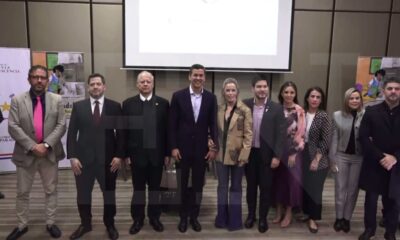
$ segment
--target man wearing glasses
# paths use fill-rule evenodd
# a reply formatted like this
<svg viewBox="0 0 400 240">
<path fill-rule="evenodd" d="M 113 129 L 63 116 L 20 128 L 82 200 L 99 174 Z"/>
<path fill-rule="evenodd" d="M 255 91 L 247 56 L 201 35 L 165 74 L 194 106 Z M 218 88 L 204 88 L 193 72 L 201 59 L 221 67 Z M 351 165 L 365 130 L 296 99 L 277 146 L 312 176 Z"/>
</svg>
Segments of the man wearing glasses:
<svg viewBox="0 0 400 240">
<path fill-rule="evenodd" d="M 28 231 L 28 217 L 30 193 L 36 172 L 39 173 L 45 193 L 46 229 L 52 238 L 59 238 L 61 235 L 61 231 L 55 224 L 55 220 L 57 205 L 58 161 L 65 157 L 61 139 L 66 130 L 64 113 L 64 109 L 61 96 L 46 91 L 48 80 L 48 71 L 44 66 L 36 65 L 29 70 L 28 80 L 31 86 L 30 90 L 17 96 L 12 99 L 8 122 L 8 130 L 10 135 L 15 141 L 15 145 L 12 160 L 16 166 L 17 186 L 16 209 L 18 222 L 18 226 L 8 235 L 7 240 L 12 240 L 17 239 Z"/>
</svg>

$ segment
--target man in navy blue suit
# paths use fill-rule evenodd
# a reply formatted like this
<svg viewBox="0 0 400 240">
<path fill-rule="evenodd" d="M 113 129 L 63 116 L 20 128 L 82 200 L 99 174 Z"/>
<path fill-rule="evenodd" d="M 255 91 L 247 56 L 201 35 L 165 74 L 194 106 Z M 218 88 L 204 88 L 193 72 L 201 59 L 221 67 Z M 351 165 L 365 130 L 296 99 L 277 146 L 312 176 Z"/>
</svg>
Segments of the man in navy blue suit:
<svg viewBox="0 0 400 240">
<path fill-rule="evenodd" d="M 180 210 L 180 221 L 178 227 L 179 232 L 186 232 L 188 223 L 188 216 L 193 230 L 197 232 L 201 231 L 201 226 L 198 219 L 204 183 L 205 171 L 208 161 L 214 160 L 218 149 L 217 130 L 217 101 L 214 94 L 204 89 L 204 85 L 206 72 L 205 67 L 199 64 L 193 64 L 190 69 L 189 76 L 190 86 L 174 93 L 171 100 L 169 128 L 170 132 L 169 136 L 172 157 L 176 159 L 180 171 L 178 175 L 178 185 L 180 192 L 181 201 Z M 213 148 L 209 150 L 208 143 L 209 136 L 215 144 Z"/>
</svg>

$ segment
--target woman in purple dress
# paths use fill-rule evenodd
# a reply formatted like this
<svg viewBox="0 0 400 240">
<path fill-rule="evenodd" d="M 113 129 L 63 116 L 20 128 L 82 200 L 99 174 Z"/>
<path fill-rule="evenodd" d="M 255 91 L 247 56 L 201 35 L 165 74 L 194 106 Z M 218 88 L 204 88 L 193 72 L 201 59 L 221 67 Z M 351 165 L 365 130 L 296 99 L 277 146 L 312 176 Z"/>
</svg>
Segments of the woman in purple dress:
<svg viewBox="0 0 400 240">
<path fill-rule="evenodd" d="M 300 152 L 304 149 L 305 119 L 305 114 L 303 108 L 298 105 L 297 94 L 297 87 L 292 81 L 287 81 L 281 87 L 278 99 L 284 108 L 284 112 L 287 123 L 287 132 L 284 150 L 281 159 L 281 163 L 274 173 L 274 198 L 276 205 L 276 216 L 272 223 L 280 223 L 280 227 L 287 227 L 290 225 L 292 218 L 292 207 L 302 207 L 302 160 Z"/>
</svg>

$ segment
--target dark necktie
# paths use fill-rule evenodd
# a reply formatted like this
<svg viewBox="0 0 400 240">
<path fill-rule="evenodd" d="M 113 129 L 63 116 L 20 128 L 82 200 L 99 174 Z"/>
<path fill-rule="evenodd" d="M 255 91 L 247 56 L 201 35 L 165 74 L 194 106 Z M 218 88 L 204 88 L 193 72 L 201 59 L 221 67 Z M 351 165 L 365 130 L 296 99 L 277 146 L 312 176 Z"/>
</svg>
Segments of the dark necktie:
<svg viewBox="0 0 400 240">
<path fill-rule="evenodd" d="M 95 102 L 95 106 L 93 114 L 93 117 L 95 125 L 97 125 L 97 127 L 100 123 L 101 118 L 100 115 L 99 102 L 97 99 Z"/>
</svg>

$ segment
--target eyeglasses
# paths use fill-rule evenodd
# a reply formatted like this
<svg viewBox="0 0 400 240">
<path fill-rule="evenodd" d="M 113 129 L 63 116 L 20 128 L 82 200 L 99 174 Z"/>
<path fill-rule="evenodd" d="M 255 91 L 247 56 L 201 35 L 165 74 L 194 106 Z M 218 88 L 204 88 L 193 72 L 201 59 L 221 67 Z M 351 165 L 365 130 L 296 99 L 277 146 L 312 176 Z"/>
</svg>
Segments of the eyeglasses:
<svg viewBox="0 0 400 240">
<path fill-rule="evenodd" d="M 43 80 L 47 80 L 49 78 L 46 76 L 42 76 L 34 75 L 30 75 L 30 78 L 34 80 L 39 80 L 39 79 Z"/>
</svg>

